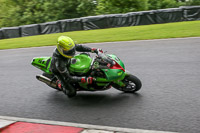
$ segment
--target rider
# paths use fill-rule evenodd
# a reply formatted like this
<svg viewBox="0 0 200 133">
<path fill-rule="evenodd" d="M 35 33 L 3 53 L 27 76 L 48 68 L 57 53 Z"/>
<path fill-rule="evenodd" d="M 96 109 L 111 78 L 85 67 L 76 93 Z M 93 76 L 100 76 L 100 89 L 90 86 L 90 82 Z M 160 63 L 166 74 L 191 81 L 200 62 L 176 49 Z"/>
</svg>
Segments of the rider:
<svg viewBox="0 0 200 133">
<path fill-rule="evenodd" d="M 92 48 L 78 44 L 75 44 L 73 40 L 70 37 L 66 36 L 60 36 L 57 41 L 57 47 L 53 53 L 52 58 L 51 66 L 50 69 L 54 75 L 56 75 L 60 82 L 61 82 L 60 86 L 62 85 L 63 86 L 58 88 L 62 88 L 62 90 L 68 97 L 72 97 L 76 95 L 76 90 L 71 84 L 71 83 L 76 82 L 80 82 L 85 83 L 92 84 L 93 78 L 94 77 L 85 77 L 71 76 L 68 71 L 67 66 L 69 66 L 70 62 L 70 59 L 75 55 L 76 51 L 83 52 L 87 52 L 98 53 L 97 49 L 96 48 Z"/>
</svg>

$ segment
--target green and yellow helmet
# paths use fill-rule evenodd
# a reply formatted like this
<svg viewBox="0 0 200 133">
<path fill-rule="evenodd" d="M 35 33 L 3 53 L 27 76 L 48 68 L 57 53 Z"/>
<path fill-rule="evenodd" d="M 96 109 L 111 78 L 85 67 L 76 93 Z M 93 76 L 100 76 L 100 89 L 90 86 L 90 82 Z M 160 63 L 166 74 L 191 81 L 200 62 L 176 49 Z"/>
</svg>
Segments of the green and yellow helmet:
<svg viewBox="0 0 200 133">
<path fill-rule="evenodd" d="M 72 58 L 75 54 L 76 50 L 75 49 L 75 44 L 73 40 L 69 37 L 65 36 L 61 36 L 58 38 L 57 45 L 57 49 L 61 55 L 67 58 Z"/>
</svg>

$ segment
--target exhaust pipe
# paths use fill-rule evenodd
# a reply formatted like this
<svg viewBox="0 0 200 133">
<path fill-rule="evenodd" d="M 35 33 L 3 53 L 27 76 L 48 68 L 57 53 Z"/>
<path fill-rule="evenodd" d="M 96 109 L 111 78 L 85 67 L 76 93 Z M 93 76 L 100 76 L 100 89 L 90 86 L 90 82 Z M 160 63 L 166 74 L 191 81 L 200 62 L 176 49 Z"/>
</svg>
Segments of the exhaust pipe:
<svg viewBox="0 0 200 133">
<path fill-rule="evenodd" d="M 36 75 L 36 79 L 38 79 L 40 81 L 45 83 L 50 86 L 54 88 L 58 88 L 57 87 L 56 83 L 51 81 L 50 79 L 45 76 L 41 75 Z"/>
</svg>

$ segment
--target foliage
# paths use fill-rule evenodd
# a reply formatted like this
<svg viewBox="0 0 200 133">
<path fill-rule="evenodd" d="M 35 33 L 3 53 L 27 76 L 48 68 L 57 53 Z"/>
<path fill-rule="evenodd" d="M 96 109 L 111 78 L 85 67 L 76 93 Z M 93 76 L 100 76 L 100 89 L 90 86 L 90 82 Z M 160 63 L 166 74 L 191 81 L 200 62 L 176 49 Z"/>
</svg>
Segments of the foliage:
<svg viewBox="0 0 200 133">
<path fill-rule="evenodd" d="M 96 8 L 97 3 L 95 1 L 91 0 L 78 0 L 80 4 L 78 5 L 76 9 L 77 9 L 77 13 L 81 16 L 78 17 L 93 15 L 96 15 L 94 11 Z"/>
<path fill-rule="evenodd" d="M 90 14 L 95 7 L 95 2 L 94 4 L 92 0 L 44 0 L 30 0 L 32 1 L 26 0 L 0 0 L 0 27 L 13 26 L 23 25 L 28 24 L 39 23 L 58 20 L 62 19 L 75 18 L 90 15 Z"/>
<path fill-rule="evenodd" d="M 188 5 L 200 5 L 200 0 L 190 0 L 185 3 Z"/>
<path fill-rule="evenodd" d="M 98 3 L 96 11 L 97 14 L 104 14 L 121 13 L 125 13 L 129 12 L 138 11 L 146 10 L 148 9 L 147 5 L 147 1 L 149 0 L 98 0 Z"/>
<path fill-rule="evenodd" d="M 178 7 L 184 5 L 200 5 L 200 0 L 0 0 L 0 27 L 7 27 L 23 25 L 46 22 L 50 21 L 54 21 L 63 19 L 76 18 L 87 16 L 103 14 L 109 14 L 124 13 L 138 11 L 146 10 L 150 10 L 166 8 L 171 8 Z"/>
<path fill-rule="evenodd" d="M 184 2 L 180 0 L 181 1 L 177 0 L 149 0 L 148 2 L 149 6 L 148 4 L 150 10 L 158 9 L 173 8 L 180 7 L 178 6 L 184 5 Z"/>
</svg>

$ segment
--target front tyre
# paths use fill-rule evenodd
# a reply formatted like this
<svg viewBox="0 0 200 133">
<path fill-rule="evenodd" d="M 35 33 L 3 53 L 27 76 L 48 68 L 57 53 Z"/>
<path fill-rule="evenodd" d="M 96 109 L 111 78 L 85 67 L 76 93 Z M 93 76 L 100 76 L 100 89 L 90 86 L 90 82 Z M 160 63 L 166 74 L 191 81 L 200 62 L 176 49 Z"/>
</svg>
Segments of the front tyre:
<svg viewBox="0 0 200 133">
<path fill-rule="evenodd" d="M 125 92 L 131 93 L 129 92 L 132 92 L 133 93 L 140 90 L 142 86 L 142 84 L 140 80 L 141 79 L 139 79 L 135 76 L 134 75 L 130 75 L 126 77 L 125 76 L 124 83 L 127 85 L 121 89 Z"/>
<path fill-rule="evenodd" d="M 127 76 L 126 76 L 123 81 L 125 85 L 125 87 L 121 87 L 119 86 L 113 85 L 113 87 L 121 91 L 128 93 L 132 93 L 136 92 L 140 90 L 142 86 L 142 84 L 140 80 L 141 79 L 139 79 L 135 76 L 131 74 Z"/>
</svg>

